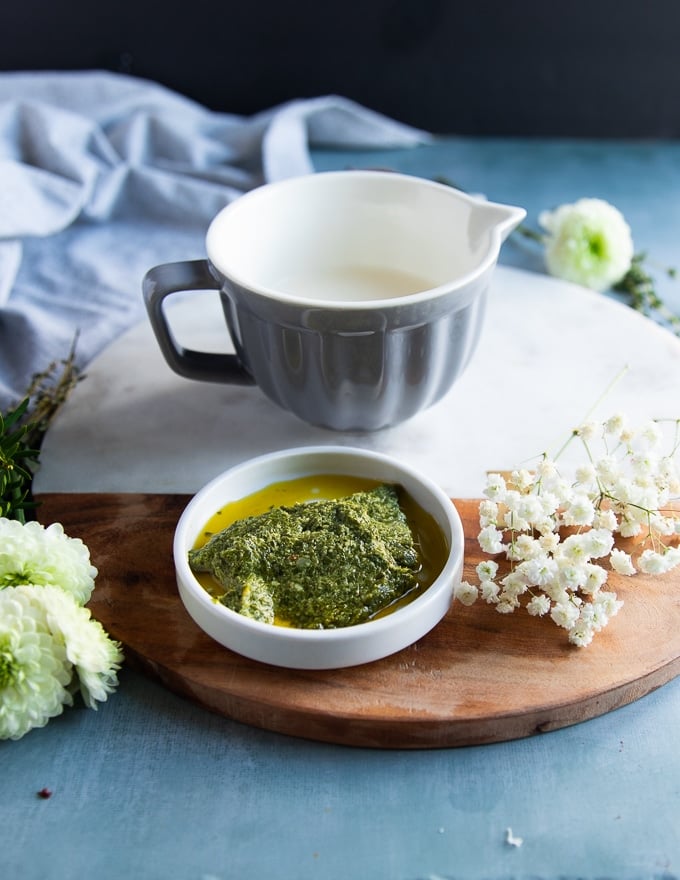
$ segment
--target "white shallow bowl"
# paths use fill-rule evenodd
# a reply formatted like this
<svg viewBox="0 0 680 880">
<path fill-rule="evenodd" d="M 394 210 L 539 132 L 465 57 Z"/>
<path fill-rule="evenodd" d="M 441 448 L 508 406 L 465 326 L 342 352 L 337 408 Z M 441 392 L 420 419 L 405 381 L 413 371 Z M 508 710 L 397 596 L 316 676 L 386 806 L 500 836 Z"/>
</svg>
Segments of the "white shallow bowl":
<svg viewBox="0 0 680 880">
<path fill-rule="evenodd" d="M 261 456 L 234 467 L 215 478 L 195 495 L 180 517 L 174 537 L 174 560 L 179 593 L 187 611 L 200 628 L 220 644 L 246 657 L 277 666 L 301 669 L 330 669 L 363 664 L 392 654 L 410 645 L 431 630 L 449 610 L 455 585 L 460 581 L 463 561 L 464 537 L 460 517 L 453 503 L 439 487 L 415 470 L 383 454 L 345 447 L 326 446 L 298 448 Z M 315 630 L 281 627 L 252 620 L 214 601 L 196 579 L 188 563 L 188 553 L 208 519 L 225 504 L 245 497 L 274 483 L 317 474 L 331 474 L 357 476 L 400 485 L 438 524 L 449 547 L 448 558 L 439 576 L 419 597 L 397 611 L 376 620 L 337 629 Z"/>
</svg>

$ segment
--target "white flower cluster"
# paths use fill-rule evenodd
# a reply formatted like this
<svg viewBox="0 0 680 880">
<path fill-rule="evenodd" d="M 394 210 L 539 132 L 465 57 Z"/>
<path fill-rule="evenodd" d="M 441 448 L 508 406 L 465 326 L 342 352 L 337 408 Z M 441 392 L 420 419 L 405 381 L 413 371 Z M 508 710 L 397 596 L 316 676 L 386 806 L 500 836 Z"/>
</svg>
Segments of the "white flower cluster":
<svg viewBox="0 0 680 880">
<path fill-rule="evenodd" d="M 115 689 L 122 656 L 119 644 L 111 640 L 101 625 L 83 605 L 91 596 L 97 571 L 90 563 L 89 551 L 82 541 L 68 537 L 59 523 L 46 528 L 35 522 L 24 524 L 0 517 L 0 739 L 19 739 L 32 728 L 41 727 L 73 703 L 73 696 L 79 690 L 86 705 L 94 709 Z"/>
<path fill-rule="evenodd" d="M 544 455 L 533 472 L 517 469 L 507 478 L 500 474 L 489 474 L 479 513 L 479 546 L 489 557 L 501 556 L 501 564 L 491 557 L 477 565 L 478 586 L 463 580 L 455 592 L 462 604 L 471 604 L 480 597 L 504 614 L 523 606 L 533 616 L 549 615 L 555 623 L 567 630 L 570 643 L 586 647 L 623 605 L 614 592 L 605 588 L 610 570 L 622 575 L 665 573 L 680 563 L 680 511 L 671 504 L 680 496 L 680 478 L 675 459 L 679 444 L 680 420 L 676 422 L 671 451 L 664 453 L 663 432 L 656 421 L 632 431 L 623 416 L 616 415 L 602 423 L 587 423 L 574 430 L 571 438 L 580 440 L 586 453 L 586 463 L 577 469 L 572 481 L 562 477 L 555 460 Z M 636 558 L 615 544 L 615 535 L 636 545 Z M 509 562 L 501 571 L 504 556 Z M 601 445 L 599 457 L 595 445 Z"/>
<path fill-rule="evenodd" d="M 584 198 L 572 204 L 562 205 L 552 212 L 544 211 L 539 216 L 539 224 L 546 230 L 545 249 L 546 266 L 550 274 L 585 286 L 597 291 L 602 291 L 621 281 L 630 268 L 634 254 L 634 247 L 630 228 L 621 213 L 615 207 L 600 199 Z"/>
</svg>

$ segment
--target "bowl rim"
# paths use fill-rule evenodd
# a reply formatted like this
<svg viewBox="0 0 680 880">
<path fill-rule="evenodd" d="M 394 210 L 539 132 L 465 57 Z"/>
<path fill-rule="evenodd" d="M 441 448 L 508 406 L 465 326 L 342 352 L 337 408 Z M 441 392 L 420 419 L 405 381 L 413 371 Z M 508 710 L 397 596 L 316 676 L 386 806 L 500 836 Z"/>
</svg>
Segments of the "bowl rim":
<svg viewBox="0 0 680 880">
<path fill-rule="evenodd" d="M 194 599 L 208 612 L 230 625 L 283 642 L 327 644 L 365 635 L 378 636 L 382 632 L 391 631 L 424 611 L 452 581 L 462 561 L 464 549 L 464 537 L 462 523 L 454 503 L 435 482 L 411 466 L 383 453 L 356 447 L 331 445 L 298 447 L 261 455 L 232 466 L 212 479 L 195 494 L 184 509 L 177 524 L 173 541 L 173 553 L 177 577 Z M 347 461 L 348 467 L 336 473 L 352 473 L 351 463 L 360 460 L 392 468 L 404 475 L 412 485 L 417 485 L 440 510 L 448 530 L 444 535 L 449 551 L 445 565 L 427 589 L 410 603 L 383 617 L 344 627 L 317 629 L 282 627 L 249 618 L 215 601 L 196 579 L 188 563 L 188 549 L 192 546 L 201 527 L 212 513 L 196 522 L 200 508 L 208 504 L 224 485 L 241 474 L 287 462 L 291 464 L 305 460 L 326 459 Z M 289 479 L 325 471 L 314 468 L 305 472 L 292 471 Z M 276 482 L 276 476 L 268 482 Z M 219 501 L 213 512 L 219 509 Z"/>
<path fill-rule="evenodd" d="M 408 295 L 383 299 L 351 300 L 338 300 L 335 304 L 338 308 L 365 311 L 377 308 L 384 310 L 388 308 L 398 309 L 459 292 L 482 277 L 496 265 L 501 247 L 506 237 L 526 216 L 525 208 L 480 198 L 442 182 L 399 171 L 368 169 L 340 169 L 313 172 L 267 183 L 251 190 L 225 206 L 213 217 L 208 227 L 205 238 L 207 258 L 222 282 L 226 279 L 261 296 L 297 307 L 319 307 L 328 310 L 329 304 L 327 300 L 284 294 L 272 287 L 256 283 L 230 268 L 219 258 L 217 241 L 225 224 L 249 206 L 286 190 L 353 185 L 357 182 L 376 182 L 385 189 L 399 187 L 440 195 L 452 203 L 466 206 L 470 212 L 481 216 L 487 213 L 497 219 L 489 228 L 489 243 L 486 251 L 475 266 L 448 281 Z"/>
</svg>

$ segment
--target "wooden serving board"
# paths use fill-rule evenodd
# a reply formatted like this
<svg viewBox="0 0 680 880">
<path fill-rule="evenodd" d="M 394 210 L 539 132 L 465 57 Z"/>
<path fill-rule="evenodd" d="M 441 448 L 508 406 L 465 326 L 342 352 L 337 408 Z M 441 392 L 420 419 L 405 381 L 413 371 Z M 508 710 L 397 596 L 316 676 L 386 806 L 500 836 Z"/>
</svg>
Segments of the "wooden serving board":
<svg viewBox="0 0 680 880">
<path fill-rule="evenodd" d="M 128 662 L 152 675 L 167 687 L 209 709 L 246 724 L 299 737 L 354 746 L 389 748 L 432 748 L 488 743 L 524 737 L 584 721 L 632 702 L 672 679 L 680 672 L 680 576 L 677 571 L 658 578 L 610 576 L 611 586 L 625 602 L 623 609 L 587 649 L 570 647 L 565 632 L 548 620 L 532 618 L 522 611 L 506 617 L 482 602 L 466 608 L 455 602 L 446 618 L 418 643 L 388 658 L 359 667 L 327 671 L 296 671 L 277 668 L 246 659 L 220 646 L 199 629 L 185 611 L 175 585 L 172 544 L 175 525 L 190 496 L 127 494 L 45 494 L 40 497 L 39 519 L 45 525 L 58 520 L 71 537 L 81 537 L 100 572 L 89 608 L 112 636 L 123 643 Z M 471 578 L 481 555 L 476 541 L 478 508 L 477 501 L 456 501 L 466 533 L 465 577 Z"/>
</svg>

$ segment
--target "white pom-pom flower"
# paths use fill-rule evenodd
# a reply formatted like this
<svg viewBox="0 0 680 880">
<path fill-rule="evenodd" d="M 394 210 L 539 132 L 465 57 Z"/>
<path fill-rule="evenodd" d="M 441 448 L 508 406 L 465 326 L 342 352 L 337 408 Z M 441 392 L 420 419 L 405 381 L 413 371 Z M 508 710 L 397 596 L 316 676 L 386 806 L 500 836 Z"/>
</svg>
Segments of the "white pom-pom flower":
<svg viewBox="0 0 680 880">
<path fill-rule="evenodd" d="M 57 586 L 70 593 L 79 604 L 84 605 L 89 599 L 93 590 L 97 569 L 91 564 L 89 550 L 80 539 L 68 537 L 59 522 L 46 527 L 36 522 L 23 523 L 0 517 L 0 588 L 25 584 Z"/>
<path fill-rule="evenodd" d="M 123 658 L 119 644 L 110 639 L 99 622 L 91 618 L 89 610 L 78 605 L 74 597 L 58 587 L 47 585 L 20 585 L 0 590 L 0 739 L 18 739 L 33 728 L 44 726 L 49 720 L 62 712 L 64 706 L 72 704 L 72 694 L 79 689 L 88 708 L 96 708 L 96 701 L 104 701 L 117 685 L 117 671 Z"/>
<path fill-rule="evenodd" d="M 630 228 L 623 216 L 615 207 L 601 199 L 585 198 L 571 204 L 562 205 L 552 212 L 541 212 L 538 223 L 546 230 L 545 255 L 546 266 L 551 275 L 583 285 L 597 291 L 603 291 L 620 281 L 630 269 L 634 253 L 634 247 Z"/>
<path fill-rule="evenodd" d="M 72 675 L 72 668 L 67 656 L 65 647 L 54 635 L 48 625 L 44 606 L 40 600 L 40 595 L 47 587 L 19 586 L 0 591 L 0 739 L 19 739 L 31 729 L 42 727 L 52 718 L 60 714 L 64 706 L 72 704 L 72 697 L 68 688 Z"/>
</svg>

